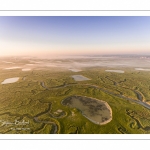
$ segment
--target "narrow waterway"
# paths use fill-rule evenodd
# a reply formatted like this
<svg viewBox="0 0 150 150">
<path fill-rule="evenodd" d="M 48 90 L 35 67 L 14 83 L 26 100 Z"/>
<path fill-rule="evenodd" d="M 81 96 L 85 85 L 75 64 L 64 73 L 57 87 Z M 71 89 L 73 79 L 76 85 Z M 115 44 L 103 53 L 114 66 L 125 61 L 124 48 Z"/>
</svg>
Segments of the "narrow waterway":
<svg viewBox="0 0 150 150">
<path fill-rule="evenodd" d="M 131 98 L 129 98 L 125 96 L 120 94 L 116 94 L 112 92 L 111 92 L 108 90 L 102 88 L 96 85 L 86 84 L 82 84 L 80 83 L 79 85 L 92 87 L 100 90 L 104 92 L 113 96 L 114 96 L 125 99 L 126 100 L 139 104 L 147 108 L 148 109 L 150 109 L 150 105 L 149 105 L 143 101 L 143 97 L 142 96 L 139 92 L 134 90 L 134 91 L 137 95 L 138 96 L 138 100 Z M 57 88 L 61 88 L 69 86 L 77 85 L 79 84 L 64 84 L 66 85 L 62 85 L 58 87 Z M 45 82 L 41 82 L 41 86 L 46 89 L 50 89 L 49 88 L 46 87 L 44 83 Z M 53 88 L 50 88 L 52 89 L 55 88 L 54 86 Z"/>
</svg>

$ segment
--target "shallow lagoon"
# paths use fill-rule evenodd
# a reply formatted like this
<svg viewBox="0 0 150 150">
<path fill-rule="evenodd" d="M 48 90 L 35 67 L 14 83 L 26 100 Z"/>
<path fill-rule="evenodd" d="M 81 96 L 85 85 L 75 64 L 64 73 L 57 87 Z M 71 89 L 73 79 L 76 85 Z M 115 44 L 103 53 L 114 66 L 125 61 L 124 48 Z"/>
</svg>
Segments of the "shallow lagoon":
<svg viewBox="0 0 150 150">
<path fill-rule="evenodd" d="M 72 96 L 67 98 L 62 101 L 62 104 L 68 106 L 72 108 L 76 108 L 80 110 L 82 113 L 82 115 L 92 122 L 96 124 L 101 124 L 99 125 L 105 124 L 111 121 L 112 119 L 112 112 L 111 108 L 108 104 L 107 102 L 100 100 L 88 97 L 78 96 Z"/>
<path fill-rule="evenodd" d="M 68 69 L 71 70 L 73 72 L 79 72 L 83 70 L 78 69 Z"/>
<path fill-rule="evenodd" d="M 31 66 L 35 64 L 25 64 Z"/>
<path fill-rule="evenodd" d="M 19 79 L 19 77 L 14 77 L 16 78 L 9 78 L 4 80 L 1 84 L 7 84 L 17 82 Z"/>
<path fill-rule="evenodd" d="M 30 71 L 32 69 L 28 68 L 24 68 L 26 69 L 22 69 L 22 71 Z"/>
<path fill-rule="evenodd" d="M 124 71 L 122 70 L 104 70 L 107 72 L 113 72 L 120 73 L 124 73 Z"/>
<path fill-rule="evenodd" d="M 85 77 L 82 75 L 75 75 L 71 76 L 73 77 L 75 81 L 80 81 L 91 80 L 89 78 Z"/>
<path fill-rule="evenodd" d="M 137 68 L 135 68 L 135 70 L 144 71 L 150 71 L 150 69 Z"/>
<path fill-rule="evenodd" d="M 10 68 L 5 68 L 5 70 L 16 69 L 20 69 L 22 67 L 8 67 Z"/>
<path fill-rule="evenodd" d="M 6 61 L 2 61 L 2 62 L 11 64 L 15 64 L 16 63 Z"/>
</svg>

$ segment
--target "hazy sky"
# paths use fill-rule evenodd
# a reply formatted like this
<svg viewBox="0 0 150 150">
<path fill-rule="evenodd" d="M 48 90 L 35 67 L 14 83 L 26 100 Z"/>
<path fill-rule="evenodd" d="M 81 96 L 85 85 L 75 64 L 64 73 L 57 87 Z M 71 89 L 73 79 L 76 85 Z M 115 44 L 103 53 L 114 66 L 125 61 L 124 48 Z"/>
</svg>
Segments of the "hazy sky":
<svg viewBox="0 0 150 150">
<path fill-rule="evenodd" d="M 32 16 L 24 17 L 4 17 L 0 16 L 0 56 L 9 55 L 44 55 L 48 56 L 59 55 L 85 55 L 94 54 L 92 55 L 101 54 L 150 54 L 150 17 L 123 17 L 125 16 L 117 17 L 112 16 L 108 17 L 102 16 L 81 17 L 83 16 L 76 17 L 72 16 L 60 17 L 44 16 L 46 17 L 30 17 Z"/>
</svg>

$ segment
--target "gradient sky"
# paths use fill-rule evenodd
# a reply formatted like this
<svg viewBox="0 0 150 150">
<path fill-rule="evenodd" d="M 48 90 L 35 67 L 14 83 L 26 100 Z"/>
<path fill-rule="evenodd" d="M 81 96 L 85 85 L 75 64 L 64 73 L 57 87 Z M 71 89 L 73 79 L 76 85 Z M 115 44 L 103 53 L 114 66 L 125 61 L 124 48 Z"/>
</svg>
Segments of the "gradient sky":
<svg viewBox="0 0 150 150">
<path fill-rule="evenodd" d="M 78 16 L 66 16 L 62 17 L 56 16 L 34 17 L 30 16 L 26 17 L 6 17 L 0 16 L 0 56 L 9 55 L 37 55 L 41 56 L 44 55 L 48 56 L 59 55 L 86 55 L 117 54 L 150 54 L 150 17 L 142 17 L 138 16 L 134 17 L 130 16 L 131 17 L 119 16 L 121 17 L 109 16 L 111 17 L 103 16 L 84 16 L 86 17 Z"/>
</svg>

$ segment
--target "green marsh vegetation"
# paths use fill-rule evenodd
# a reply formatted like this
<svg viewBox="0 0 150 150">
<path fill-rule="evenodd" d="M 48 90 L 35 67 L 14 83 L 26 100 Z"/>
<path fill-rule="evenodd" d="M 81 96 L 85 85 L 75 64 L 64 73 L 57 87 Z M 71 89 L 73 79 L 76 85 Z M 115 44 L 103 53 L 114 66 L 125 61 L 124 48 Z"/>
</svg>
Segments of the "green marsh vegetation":
<svg viewBox="0 0 150 150">
<path fill-rule="evenodd" d="M 19 81 L 10 84 L 0 85 L 0 133 L 15 134 L 50 134 L 54 133 L 67 134 L 119 134 L 137 134 L 150 133 L 150 110 L 147 108 L 131 100 L 141 101 L 150 105 L 150 72 L 135 70 L 134 67 L 114 68 L 116 69 L 124 70 L 125 73 L 108 72 L 104 71 L 112 68 L 106 66 L 96 67 L 91 66 L 79 68 L 82 72 L 74 72 L 68 69 L 70 68 L 56 67 L 49 67 L 42 65 L 39 66 L 32 61 L 33 66 L 27 66 L 32 69 L 29 71 L 24 71 L 20 68 L 17 69 L 5 70 L 4 67 L 19 66 L 23 68 L 28 68 L 24 65 L 32 63 L 25 59 L 11 59 L 11 58 L 6 60 L 14 63 L 16 64 L 1 63 L 0 68 L 0 82 L 3 82 L 6 78 L 19 77 Z M 62 101 L 67 98 L 74 95 L 95 98 L 107 102 L 111 108 L 112 112 L 112 120 L 104 125 L 95 124 L 82 115 L 81 110 L 62 105 Z M 73 75 L 82 75 L 90 79 L 85 81 L 75 81 L 71 76 Z M 66 63 L 70 63 L 70 60 L 57 60 L 57 63 Z M 45 63 L 56 62 L 56 60 L 41 60 Z M 15 120 L 19 121 L 21 124 L 15 124 Z M 23 125 L 23 120 L 27 123 L 29 120 L 29 124 L 25 123 Z M 1 61 L 7 61 L 3 58 Z M 81 62 L 84 60 L 77 60 Z M 40 59 L 35 61 L 41 61 Z"/>
</svg>

